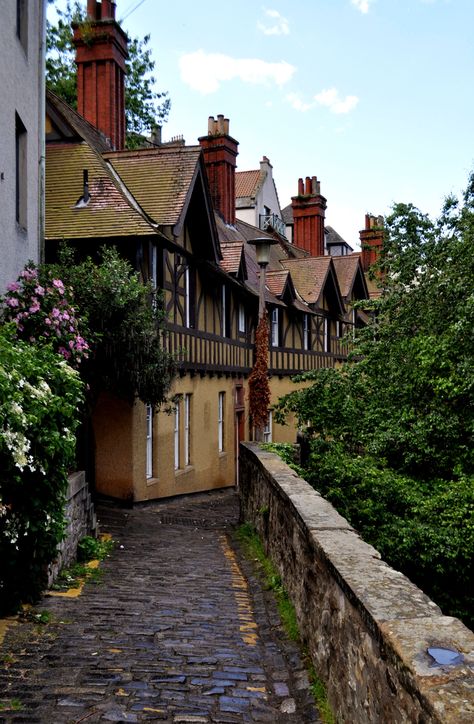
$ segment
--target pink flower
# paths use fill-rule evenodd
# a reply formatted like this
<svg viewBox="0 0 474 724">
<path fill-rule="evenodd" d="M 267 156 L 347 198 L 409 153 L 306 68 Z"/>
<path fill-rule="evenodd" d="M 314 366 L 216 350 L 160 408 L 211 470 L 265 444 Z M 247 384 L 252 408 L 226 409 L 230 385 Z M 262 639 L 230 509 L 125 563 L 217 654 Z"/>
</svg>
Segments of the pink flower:
<svg viewBox="0 0 474 724">
<path fill-rule="evenodd" d="M 6 300 L 7 305 L 13 308 L 19 306 L 19 300 L 13 297 L 8 297 Z"/>
<path fill-rule="evenodd" d="M 30 281 L 37 278 L 38 274 L 36 269 L 26 268 L 21 272 L 20 277 L 21 277 L 27 281 Z"/>
<path fill-rule="evenodd" d="M 71 355 L 71 354 L 67 349 L 63 347 L 59 347 L 58 350 L 58 351 L 66 360 L 70 359 Z"/>
<path fill-rule="evenodd" d="M 60 294 L 64 294 L 64 285 L 62 281 L 58 279 L 53 279 L 52 283 L 55 288 L 58 289 L 58 290 Z"/>
<path fill-rule="evenodd" d="M 52 310 L 51 315 L 54 317 L 52 318 L 56 318 L 60 317 L 60 311 L 58 308 L 54 307 Z"/>
<path fill-rule="evenodd" d="M 7 285 L 7 290 L 11 292 L 15 292 L 19 290 L 20 289 L 20 285 L 19 283 L 15 281 L 16 282 L 12 282 Z"/>
<path fill-rule="evenodd" d="M 30 313 L 34 313 L 38 311 L 41 308 L 37 299 L 33 298 L 32 302 L 33 302 L 31 306 L 29 308 Z"/>
<path fill-rule="evenodd" d="M 37 285 L 35 289 L 35 293 L 40 296 L 44 296 L 45 292 L 45 290 L 42 286 L 38 285 Z"/>
</svg>

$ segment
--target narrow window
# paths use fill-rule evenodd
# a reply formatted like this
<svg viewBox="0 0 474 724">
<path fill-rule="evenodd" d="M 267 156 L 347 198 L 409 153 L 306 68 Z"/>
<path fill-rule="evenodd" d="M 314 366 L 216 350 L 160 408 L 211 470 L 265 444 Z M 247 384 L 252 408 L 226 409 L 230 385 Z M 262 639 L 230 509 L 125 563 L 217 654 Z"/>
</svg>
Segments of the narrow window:
<svg viewBox="0 0 474 724">
<path fill-rule="evenodd" d="M 157 248 L 154 244 L 150 244 L 150 277 L 152 284 L 155 289 L 157 288 L 158 266 L 157 252 Z"/>
<path fill-rule="evenodd" d="M 352 316 L 353 332 L 352 330 L 353 335 L 353 339 L 355 339 L 356 333 L 357 314 L 357 310 L 356 309 L 352 309 Z"/>
<path fill-rule="evenodd" d="M 224 422 L 225 400 L 225 392 L 219 392 L 218 399 L 218 448 L 219 452 L 224 452 Z"/>
<path fill-rule="evenodd" d="M 151 405 L 147 405 L 146 408 L 146 475 L 147 479 L 152 478 L 153 476 L 153 409 Z"/>
<path fill-rule="evenodd" d="M 303 350 L 310 350 L 310 319 L 309 314 L 303 314 Z"/>
<path fill-rule="evenodd" d="M 272 411 L 269 411 L 267 421 L 265 426 L 263 430 L 263 442 L 268 443 L 272 442 Z"/>
<path fill-rule="evenodd" d="M 323 325 L 323 329 L 324 351 L 329 353 L 330 349 L 329 325 L 329 320 L 326 316 L 324 319 Z"/>
<path fill-rule="evenodd" d="M 239 332 L 244 333 L 245 333 L 246 327 L 245 312 L 245 308 L 243 304 L 239 302 L 238 315 L 238 326 Z"/>
<path fill-rule="evenodd" d="M 177 471 L 180 467 L 180 416 L 179 401 L 175 406 L 174 425 L 174 467 Z"/>
<path fill-rule="evenodd" d="M 186 267 L 185 272 L 184 278 L 185 292 L 185 327 L 189 329 L 191 325 L 190 302 L 190 274 L 189 267 Z"/>
<path fill-rule="evenodd" d="M 184 398 L 184 462 L 185 466 L 191 465 L 191 394 L 186 394 Z"/>
<path fill-rule="evenodd" d="M 279 346 L 279 311 L 277 307 L 272 308 L 271 323 L 271 342 L 272 346 L 277 347 Z"/>
<path fill-rule="evenodd" d="M 28 43 L 28 0 L 17 0 L 16 7 L 16 28 L 17 36 L 26 54 L 27 53 Z"/>
<path fill-rule="evenodd" d="M 16 125 L 15 127 L 16 135 L 15 139 L 16 181 L 16 221 L 23 229 L 27 230 L 27 131 L 18 114 L 15 114 Z"/>
</svg>

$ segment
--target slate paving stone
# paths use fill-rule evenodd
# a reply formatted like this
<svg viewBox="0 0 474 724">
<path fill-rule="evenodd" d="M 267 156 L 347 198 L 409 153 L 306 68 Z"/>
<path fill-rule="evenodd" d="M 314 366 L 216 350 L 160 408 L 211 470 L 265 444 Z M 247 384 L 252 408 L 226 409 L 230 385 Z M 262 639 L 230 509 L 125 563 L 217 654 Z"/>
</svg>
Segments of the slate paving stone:
<svg viewBox="0 0 474 724">
<path fill-rule="evenodd" d="M 273 724 L 309 724 L 320 722 L 309 689 L 307 675 L 297 647 L 285 638 L 271 592 L 265 591 L 251 561 L 245 560 L 230 536 L 238 521 L 238 500 L 234 491 L 226 490 L 169 500 L 130 509 L 102 505 L 98 511 L 102 532 L 110 532 L 118 542 L 110 558 L 101 565 L 103 573 L 100 584 L 86 584 L 79 598 L 45 597 L 37 609 L 50 613 L 50 621 L 42 626 L 25 620 L 9 630 L 0 650 L 0 699 L 18 699 L 23 706 L 20 711 L 0 710 L 0 724 L 67 724 L 158 721 L 170 724 L 251 724 L 258 721 Z"/>
</svg>

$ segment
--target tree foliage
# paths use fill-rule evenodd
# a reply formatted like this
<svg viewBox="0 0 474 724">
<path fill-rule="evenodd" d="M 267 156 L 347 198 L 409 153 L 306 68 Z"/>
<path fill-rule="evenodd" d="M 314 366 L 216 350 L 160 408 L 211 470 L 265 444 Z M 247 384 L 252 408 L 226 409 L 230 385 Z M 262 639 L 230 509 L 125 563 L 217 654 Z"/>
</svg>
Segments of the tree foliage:
<svg viewBox="0 0 474 724">
<path fill-rule="evenodd" d="M 13 611 L 21 601 L 34 601 L 46 584 L 48 564 L 54 559 L 65 529 L 64 508 L 68 469 L 73 465 L 75 449 L 75 430 L 78 424 L 83 387 L 78 374 L 50 345 L 33 344 L 18 340 L 16 326 L 12 323 L 0 327 L 0 615 Z"/>
<path fill-rule="evenodd" d="M 281 400 L 279 416 L 295 413 L 301 428 L 309 427 L 313 453 L 306 473 L 316 487 L 321 487 L 361 531 L 395 565 L 400 567 L 454 612 L 466 611 L 459 599 L 460 588 L 474 589 L 472 558 L 474 547 L 474 306 L 474 175 L 470 176 L 462 202 L 452 197 L 447 198 L 438 221 L 433 221 L 410 204 L 396 204 L 386 222 L 385 244 L 377 267 L 382 289 L 380 298 L 372 302 L 373 322 L 358 334 L 351 360 L 340 369 L 321 370 L 302 377 L 313 385 L 294 392 Z"/>
<path fill-rule="evenodd" d="M 170 107 L 170 100 L 166 92 L 157 92 L 154 88 L 156 80 L 153 74 L 155 64 L 149 47 L 150 35 L 146 34 L 143 38 L 131 38 L 128 48 L 129 57 L 126 62 L 125 99 L 127 146 L 134 147 L 142 135 L 150 132 L 156 124 L 166 121 Z M 64 11 L 55 6 L 57 20 L 55 24 L 47 20 L 47 39 L 46 82 L 48 87 L 75 109 L 77 105 L 77 73 L 74 61 L 75 52 L 72 40 L 73 36 L 72 23 L 82 24 L 86 17 L 84 4 L 76 0 L 67 0 Z M 56 0 L 49 0 L 50 5 Z"/>
<path fill-rule="evenodd" d="M 165 331 L 165 317 L 160 295 L 150 284 L 143 284 L 128 261 L 122 258 L 115 248 L 102 247 L 97 261 L 89 257 L 81 261 L 76 261 L 72 249 L 65 246 L 60 253 L 59 264 L 49 267 L 50 272 L 62 278 L 66 287 L 70 288 L 84 327 L 84 335 L 90 342 L 90 355 L 81 365 L 81 375 L 89 386 L 89 398 L 92 404 L 101 390 L 107 391 L 131 402 L 136 398 L 156 408 L 165 400 L 175 374 L 176 366 L 174 357 L 167 352 L 164 345 Z"/>
</svg>

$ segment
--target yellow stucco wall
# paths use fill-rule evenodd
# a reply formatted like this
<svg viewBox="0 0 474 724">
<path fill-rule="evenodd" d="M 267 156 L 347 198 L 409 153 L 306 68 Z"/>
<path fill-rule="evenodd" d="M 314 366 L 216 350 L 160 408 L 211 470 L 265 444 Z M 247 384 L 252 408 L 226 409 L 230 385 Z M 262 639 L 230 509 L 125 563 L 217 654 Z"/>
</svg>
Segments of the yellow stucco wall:
<svg viewBox="0 0 474 724">
<path fill-rule="evenodd" d="M 131 502 L 137 502 L 231 486 L 236 483 L 237 409 L 243 417 L 243 439 L 250 439 L 248 416 L 248 381 L 223 375 L 205 376 L 188 374 L 175 380 L 171 395 L 179 395 L 180 415 L 179 435 L 180 455 L 180 466 L 175 470 L 175 415 L 160 411 L 153 416 L 152 477 L 147 478 L 146 469 L 147 444 L 146 439 L 146 406 L 139 402 L 131 406 L 106 394 L 101 397 L 94 416 L 94 425 L 96 440 L 96 489 L 102 494 Z M 298 388 L 288 377 L 273 376 L 270 381 L 272 394 L 271 405 L 275 404 L 281 396 Z M 291 420 L 284 426 L 272 421 L 272 441 L 295 443 L 297 430 Z M 184 395 L 191 395 L 190 416 L 190 465 L 185 465 L 184 458 L 185 440 Z M 224 421 L 224 451 L 218 451 L 218 397 L 220 392 L 225 392 Z M 236 389 L 242 387 L 239 403 L 236 408 Z M 242 412 L 242 402 L 246 407 Z"/>
<path fill-rule="evenodd" d="M 180 423 L 179 427 L 180 467 L 175 470 L 175 415 L 161 411 L 153 417 L 153 477 L 146 479 L 145 409 L 143 405 L 141 444 L 138 458 L 137 473 L 134 482 L 134 500 L 141 501 L 235 485 L 236 479 L 235 394 L 236 379 L 224 376 L 205 377 L 187 375 L 176 380 L 171 393 L 180 395 Z M 184 398 L 186 394 L 191 395 L 190 416 L 190 464 L 186 466 L 184 460 L 185 436 L 184 413 Z M 220 392 L 225 392 L 224 417 L 224 451 L 218 452 L 218 396 Z M 246 425 L 246 437 L 249 430 Z M 140 423 L 137 415 L 136 424 Z"/>
</svg>

